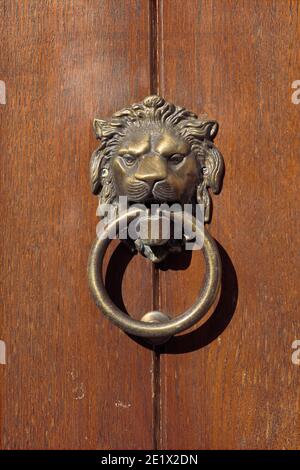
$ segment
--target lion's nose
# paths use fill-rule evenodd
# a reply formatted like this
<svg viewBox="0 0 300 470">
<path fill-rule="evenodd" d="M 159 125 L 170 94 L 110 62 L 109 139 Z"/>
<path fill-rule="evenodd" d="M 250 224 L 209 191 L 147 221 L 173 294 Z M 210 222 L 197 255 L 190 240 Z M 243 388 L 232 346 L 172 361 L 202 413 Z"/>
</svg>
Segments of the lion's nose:
<svg viewBox="0 0 300 470">
<path fill-rule="evenodd" d="M 165 179 L 167 176 L 167 168 L 166 161 L 160 157 L 156 155 L 150 155 L 142 158 L 136 173 L 135 178 L 139 180 L 145 181 L 149 183 L 154 183 L 161 180 Z"/>
</svg>

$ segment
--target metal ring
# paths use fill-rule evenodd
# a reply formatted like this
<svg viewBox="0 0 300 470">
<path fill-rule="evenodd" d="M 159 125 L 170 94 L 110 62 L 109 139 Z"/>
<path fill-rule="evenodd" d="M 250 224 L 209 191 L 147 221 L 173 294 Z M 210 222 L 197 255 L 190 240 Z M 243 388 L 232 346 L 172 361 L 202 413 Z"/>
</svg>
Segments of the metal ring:
<svg viewBox="0 0 300 470">
<path fill-rule="evenodd" d="M 147 338 L 154 341 L 168 338 L 189 328 L 197 322 L 205 315 L 217 296 L 220 284 L 221 276 L 221 261 L 216 243 L 207 230 L 204 228 L 204 241 L 202 250 L 205 258 L 206 270 L 204 284 L 194 304 L 182 314 L 172 319 L 161 323 L 141 321 L 133 319 L 117 307 L 109 296 L 104 285 L 102 270 L 104 256 L 111 239 L 107 238 L 97 238 L 92 247 L 89 258 L 88 267 L 88 273 L 89 285 L 96 304 L 101 311 L 115 324 L 123 330 L 132 335 Z M 128 223 L 140 215 L 142 209 L 134 209 L 122 214 L 110 224 L 108 230 L 116 228 L 126 219 Z M 198 230 L 195 220 L 193 220 L 193 230 Z"/>
</svg>

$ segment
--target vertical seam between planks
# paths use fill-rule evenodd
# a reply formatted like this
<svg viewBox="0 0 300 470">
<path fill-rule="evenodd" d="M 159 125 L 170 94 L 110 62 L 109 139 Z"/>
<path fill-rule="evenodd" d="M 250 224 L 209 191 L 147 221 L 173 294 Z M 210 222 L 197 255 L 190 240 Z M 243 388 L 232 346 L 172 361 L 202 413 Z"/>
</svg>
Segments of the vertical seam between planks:
<svg viewBox="0 0 300 470">
<path fill-rule="evenodd" d="M 150 94 L 159 94 L 159 60 L 158 37 L 159 5 L 160 0 L 149 0 L 149 58 L 150 62 L 149 66 L 150 72 Z M 153 347 L 152 356 L 152 407 L 153 405 L 152 423 L 153 449 L 156 450 L 160 448 L 161 410 L 161 387 L 160 364 L 160 353 L 159 348 Z M 159 272 L 152 263 L 152 309 L 157 311 L 160 307 L 159 290 Z"/>
</svg>

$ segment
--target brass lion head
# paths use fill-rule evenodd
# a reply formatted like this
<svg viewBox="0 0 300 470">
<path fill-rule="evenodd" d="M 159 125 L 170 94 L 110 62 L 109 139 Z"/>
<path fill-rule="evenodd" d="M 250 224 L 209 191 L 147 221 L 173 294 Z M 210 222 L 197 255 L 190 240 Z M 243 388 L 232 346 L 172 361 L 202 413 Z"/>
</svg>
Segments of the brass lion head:
<svg viewBox="0 0 300 470">
<path fill-rule="evenodd" d="M 152 203 L 189 203 L 196 202 L 204 204 L 205 222 L 211 218 L 211 203 L 208 187 L 215 193 L 220 192 L 224 168 L 223 158 L 213 142 L 218 130 L 218 122 L 200 117 L 182 107 L 177 106 L 156 95 L 146 97 L 142 102 L 116 112 L 109 120 L 94 119 L 94 128 L 97 138 L 101 140 L 101 144 L 91 157 L 90 170 L 91 184 L 93 193 L 99 195 L 101 203 L 116 203 L 120 196 L 127 196 L 129 203 L 142 203 L 146 205 Z"/>
</svg>

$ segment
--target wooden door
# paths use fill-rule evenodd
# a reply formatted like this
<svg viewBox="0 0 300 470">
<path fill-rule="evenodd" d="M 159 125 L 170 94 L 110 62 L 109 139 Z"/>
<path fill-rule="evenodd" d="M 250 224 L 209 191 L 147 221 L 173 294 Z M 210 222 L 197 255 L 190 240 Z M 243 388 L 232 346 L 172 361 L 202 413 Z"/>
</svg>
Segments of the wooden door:
<svg viewBox="0 0 300 470">
<path fill-rule="evenodd" d="M 2 449 L 252 449 L 300 449 L 300 367 L 292 361 L 292 345 L 300 336 L 298 299 L 298 247 L 299 115 L 300 107 L 292 101 L 292 85 L 299 77 L 299 0 L 104 0 L 0 0 L 1 54 L 0 59 L 1 101 L 1 236 L 2 260 L 0 341 L 6 346 L 6 358 L 0 366 L 0 440 Z M 89 156 L 96 146 L 92 128 L 93 117 L 103 117 L 152 93 L 160 93 L 167 99 L 197 112 L 205 111 L 221 125 L 217 143 L 225 158 L 226 170 L 222 194 L 214 199 L 214 211 L 210 231 L 219 243 L 223 267 L 222 294 L 201 324 L 154 351 L 133 340 L 107 321 L 92 302 L 87 286 L 86 267 L 89 250 L 95 235 L 97 201 L 90 194 L 88 171 Z M 123 245 L 114 244 L 106 261 L 111 296 L 119 299 L 136 319 L 156 307 L 176 316 L 191 304 L 200 287 L 204 269 L 200 252 L 193 255 L 191 260 L 173 259 L 156 269 L 142 256 L 130 257 Z"/>
</svg>

